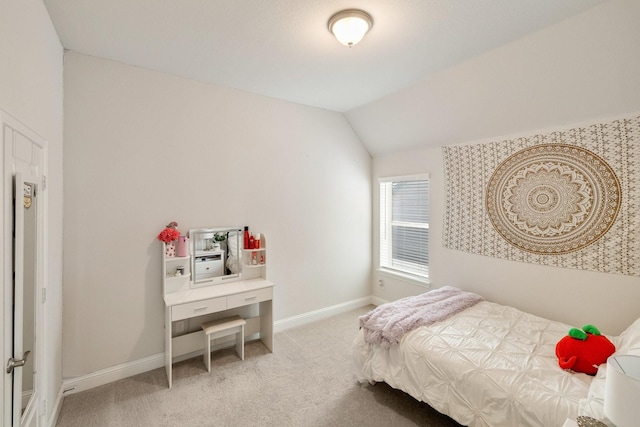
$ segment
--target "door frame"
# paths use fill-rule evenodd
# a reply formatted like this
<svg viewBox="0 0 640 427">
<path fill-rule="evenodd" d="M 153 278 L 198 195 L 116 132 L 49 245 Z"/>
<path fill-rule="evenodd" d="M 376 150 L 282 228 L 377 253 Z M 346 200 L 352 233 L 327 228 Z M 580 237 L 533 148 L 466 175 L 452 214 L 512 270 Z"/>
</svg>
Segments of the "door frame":
<svg viewBox="0 0 640 427">
<path fill-rule="evenodd" d="M 34 369 L 38 372 L 35 406 L 36 404 L 36 425 L 46 426 L 46 408 L 45 404 L 48 376 L 44 360 L 46 356 L 46 336 L 44 326 L 46 315 L 45 293 L 48 274 L 48 204 L 46 186 L 48 159 L 48 149 L 46 140 L 0 108 L 0 151 L 2 158 L 0 169 L 3 184 L 2 188 L 3 208 L 0 212 L 0 222 L 2 226 L 2 245 L 0 245 L 0 258 L 2 262 L 2 289 L 0 293 L 0 317 L 4 326 L 0 328 L 1 344 L 3 358 L 2 363 L 4 373 L 0 395 L 0 422 L 4 427 L 12 426 L 12 376 L 6 373 L 7 358 L 12 357 L 13 341 L 12 320 L 13 280 L 13 238 L 12 234 L 13 218 L 13 176 L 18 172 L 39 178 L 39 200 L 41 228 L 39 235 L 43 239 L 38 244 L 37 277 L 36 300 L 39 301 L 35 319 L 36 349 Z M 17 133 L 30 141 L 32 153 L 30 160 L 25 160 L 27 156 L 19 151 L 15 142 Z"/>
</svg>

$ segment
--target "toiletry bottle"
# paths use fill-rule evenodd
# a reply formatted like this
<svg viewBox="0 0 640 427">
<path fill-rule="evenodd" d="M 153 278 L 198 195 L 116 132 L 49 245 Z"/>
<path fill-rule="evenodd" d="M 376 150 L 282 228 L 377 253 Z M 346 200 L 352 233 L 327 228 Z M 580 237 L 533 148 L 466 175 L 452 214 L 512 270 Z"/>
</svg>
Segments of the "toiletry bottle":
<svg viewBox="0 0 640 427">
<path fill-rule="evenodd" d="M 254 234 L 250 234 L 249 239 L 249 249 L 255 249 L 255 239 L 253 235 Z"/>
<path fill-rule="evenodd" d="M 252 255 L 252 265 L 256 265 L 257 263 L 257 256 L 255 252 L 253 252 Z"/>
<path fill-rule="evenodd" d="M 249 227 L 245 225 L 244 230 L 244 249 L 249 249 L 249 230 L 248 232 Z"/>
<path fill-rule="evenodd" d="M 260 238 L 260 233 L 256 233 L 254 239 L 254 248 L 256 249 L 260 249 L 260 243 L 261 245 Z"/>
<path fill-rule="evenodd" d="M 180 257 L 184 257 L 188 256 L 188 254 L 189 240 L 187 236 L 181 235 L 178 240 L 176 251 L 176 256 Z"/>
</svg>

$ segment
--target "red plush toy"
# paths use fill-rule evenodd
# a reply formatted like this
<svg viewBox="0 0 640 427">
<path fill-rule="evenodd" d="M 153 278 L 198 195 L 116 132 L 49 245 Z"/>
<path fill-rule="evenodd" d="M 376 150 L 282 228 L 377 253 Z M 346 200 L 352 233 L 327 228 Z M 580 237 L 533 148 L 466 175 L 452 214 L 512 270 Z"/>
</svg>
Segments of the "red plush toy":
<svg viewBox="0 0 640 427">
<path fill-rule="evenodd" d="M 592 325 L 585 325 L 582 329 L 572 328 L 569 332 L 568 336 L 563 337 L 556 345 L 556 354 L 558 358 L 559 365 L 562 369 L 585 373 L 591 375 L 595 375 L 600 364 L 605 363 L 608 357 L 615 352 L 615 347 L 605 336 L 601 335 L 598 329 Z"/>
</svg>

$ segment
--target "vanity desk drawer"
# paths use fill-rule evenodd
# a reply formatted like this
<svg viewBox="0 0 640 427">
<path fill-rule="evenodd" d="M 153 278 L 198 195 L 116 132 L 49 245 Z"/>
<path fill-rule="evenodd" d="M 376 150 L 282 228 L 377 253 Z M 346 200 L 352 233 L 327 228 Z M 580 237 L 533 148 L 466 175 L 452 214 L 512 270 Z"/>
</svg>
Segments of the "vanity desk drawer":
<svg viewBox="0 0 640 427">
<path fill-rule="evenodd" d="M 173 306 L 172 309 L 171 320 L 175 321 L 221 311 L 225 310 L 227 307 L 226 297 L 221 297 L 219 298 L 215 298 L 207 299 L 190 303 L 181 304 Z"/>
<path fill-rule="evenodd" d="M 255 290 L 227 296 L 227 308 L 233 308 L 264 301 L 271 300 L 272 298 L 272 288 L 270 287 L 268 288 Z"/>
</svg>

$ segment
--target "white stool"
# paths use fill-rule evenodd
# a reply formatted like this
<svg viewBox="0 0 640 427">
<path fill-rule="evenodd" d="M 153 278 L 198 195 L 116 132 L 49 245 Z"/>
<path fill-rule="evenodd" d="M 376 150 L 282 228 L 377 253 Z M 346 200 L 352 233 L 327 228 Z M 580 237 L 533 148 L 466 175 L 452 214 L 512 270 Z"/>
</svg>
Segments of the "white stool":
<svg viewBox="0 0 640 427">
<path fill-rule="evenodd" d="M 244 328 L 247 322 L 241 317 L 237 315 L 208 322 L 201 325 L 205 335 L 205 350 L 203 359 L 209 373 L 211 369 L 211 339 L 218 338 L 233 334 L 236 334 L 236 351 L 242 360 L 244 360 Z"/>
</svg>

